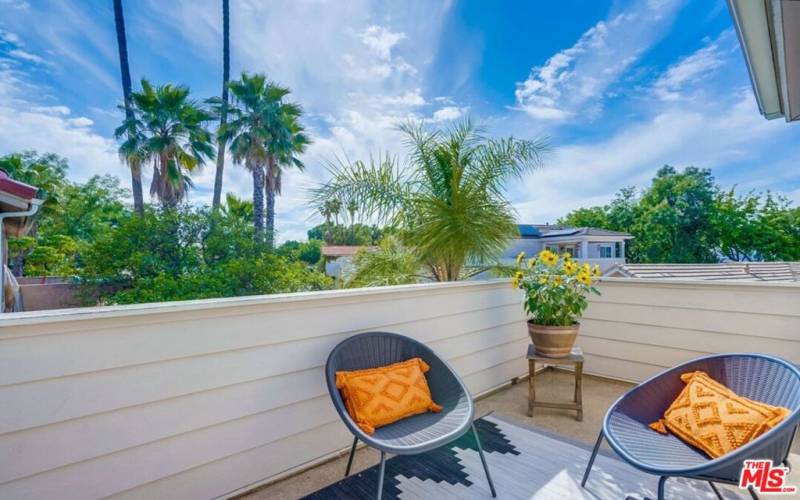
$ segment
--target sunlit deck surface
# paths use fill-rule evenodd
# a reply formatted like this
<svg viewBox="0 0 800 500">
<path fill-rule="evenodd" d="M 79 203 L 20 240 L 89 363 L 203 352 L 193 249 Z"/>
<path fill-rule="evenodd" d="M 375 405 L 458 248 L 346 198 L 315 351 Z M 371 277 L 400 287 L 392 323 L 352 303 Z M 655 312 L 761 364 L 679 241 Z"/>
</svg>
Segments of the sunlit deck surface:
<svg viewBox="0 0 800 500">
<path fill-rule="evenodd" d="M 609 406 L 633 384 L 591 376 L 584 374 L 583 387 L 584 421 L 579 423 L 575 418 L 575 411 L 545 408 L 536 408 L 533 418 L 527 416 L 528 383 L 526 379 L 476 401 L 476 416 L 482 416 L 495 411 L 518 420 L 535 425 L 592 445 L 596 439 L 604 416 Z M 343 478 L 348 456 L 344 455 L 298 474 L 247 493 L 237 498 L 249 500 L 284 499 L 296 499 L 318 490 Z M 536 375 L 536 393 L 539 400 L 568 400 L 572 396 L 574 377 L 571 372 L 559 370 L 547 370 Z M 353 466 L 353 474 L 379 463 L 379 453 L 372 449 L 362 448 L 357 451 Z M 794 467 L 788 484 L 800 484 L 800 474 Z M 800 444 L 795 439 L 792 454 L 800 453 Z M 798 458 L 794 456 L 793 466 L 797 463 Z M 762 499 L 774 495 L 761 495 Z"/>
</svg>

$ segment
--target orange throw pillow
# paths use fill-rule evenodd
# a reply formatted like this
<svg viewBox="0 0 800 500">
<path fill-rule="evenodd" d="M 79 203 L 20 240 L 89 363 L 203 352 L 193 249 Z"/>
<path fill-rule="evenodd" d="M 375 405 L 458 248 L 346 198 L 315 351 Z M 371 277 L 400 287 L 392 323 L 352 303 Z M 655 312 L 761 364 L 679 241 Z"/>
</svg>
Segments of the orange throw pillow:
<svg viewBox="0 0 800 500">
<path fill-rule="evenodd" d="M 714 380 L 706 372 L 697 371 L 681 374 L 681 380 L 687 384 L 664 414 L 664 418 L 649 425 L 652 429 L 665 435 L 668 429 L 685 442 L 700 449 L 713 458 L 717 458 L 748 443 L 776 426 L 790 413 L 788 409 L 754 401 L 738 395 L 725 386 Z"/>
<path fill-rule="evenodd" d="M 379 427 L 387 425 L 407 417 L 423 413 L 427 411 L 440 412 L 442 407 L 433 402 L 430 390 L 424 374 L 431 368 L 420 358 L 414 358 L 386 366 L 354 371 L 336 371 L 336 386 L 340 391 L 349 415 L 364 432 L 371 435 Z"/>
</svg>

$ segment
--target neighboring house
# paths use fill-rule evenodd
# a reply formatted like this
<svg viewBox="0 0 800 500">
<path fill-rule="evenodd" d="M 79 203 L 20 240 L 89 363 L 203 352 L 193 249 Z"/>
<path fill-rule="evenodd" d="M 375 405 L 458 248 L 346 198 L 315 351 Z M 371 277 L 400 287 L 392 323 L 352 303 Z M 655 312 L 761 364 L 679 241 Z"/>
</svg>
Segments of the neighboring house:
<svg viewBox="0 0 800 500">
<path fill-rule="evenodd" d="M 322 257 L 325 263 L 325 275 L 339 279 L 344 271 L 352 265 L 352 258 L 359 250 L 373 247 L 357 246 L 347 246 L 343 245 L 335 246 L 322 246 L 321 251 Z"/>
<path fill-rule="evenodd" d="M 580 262 L 586 262 L 592 265 L 598 264 L 603 272 L 610 269 L 614 264 L 625 264 L 625 241 L 634 238 L 630 234 L 588 227 L 571 227 L 548 225 L 518 224 L 520 238 L 514 239 L 503 255 L 503 262 L 507 263 L 516 258 L 520 251 L 524 251 L 527 256 L 534 256 L 544 249 L 549 249 L 559 254 L 567 253 Z"/>
<path fill-rule="evenodd" d="M 727 281 L 759 281 L 782 282 L 800 282 L 800 262 L 729 262 L 714 264 L 618 264 L 607 271 L 603 276 L 656 279 L 665 279 Z"/>
</svg>

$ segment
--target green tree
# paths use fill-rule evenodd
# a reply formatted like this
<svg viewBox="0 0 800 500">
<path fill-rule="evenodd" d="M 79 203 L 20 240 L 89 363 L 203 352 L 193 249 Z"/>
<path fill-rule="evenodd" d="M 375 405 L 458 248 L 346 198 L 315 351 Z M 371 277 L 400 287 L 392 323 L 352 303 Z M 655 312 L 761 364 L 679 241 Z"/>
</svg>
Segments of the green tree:
<svg viewBox="0 0 800 500">
<path fill-rule="evenodd" d="M 305 167 L 303 163 L 297 156 L 305 152 L 311 141 L 298 121 L 302 111 L 299 105 L 291 103 L 282 102 L 278 107 L 278 119 L 269 144 L 269 155 L 265 186 L 267 203 L 266 208 L 266 229 L 269 246 L 273 246 L 275 230 L 275 196 L 281 194 L 283 171 L 288 168 L 295 168 L 302 171 Z M 284 89 L 288 95 L 288 89 Z"/>
<path fill-rule="evenodd" d="M 317 290 L 330 288 L 331 280 L 302 261 L 292 261 L 284 256 L 265 252 L 262 244 L 253 239 L 254 229 L 248 220 L 224 215 L 211 209 L 197 209 L 181 206 L 175 209 L 146 209 L 143 217 L 128 216 L 118 227 L 99 238 L 87 252 L 81 277 L 91 290 L 99 290 L 102 300 L 111 303 L 132 303 Z"/>
<path fill-rule="evenodd" d="M 509 138 L 491 139 L 466 119 L 445 131 L 428 131 L 420 124 L 409 123 L 400 128 L 406 135 L 410 161 L 408 168 L 401 168 L 391 156 L 346 164 L 330 164 L 332 179 L 326 184 L 312 191 L 312 202 L 319 209 L 329 200 L 355 201 L 362 216 L 397 227 L 403 244 L 408 247 L 436 281 L 448 281 L 460 279 L 466 262 L 485 262 L 498 256 L 517 232 L 513 210 L 503 194 L 506 181 L 520 177 L 541 165 L 545 145 L 540 141 L 528 141 Z"/>
<path fill-rule="evenodd" d="M 222 0 L 223 28 L 223 80 L 221 100 L 223 106 L 220 110 L 220 128 L 225 126 L 227 119 L 227 105 L 229 101 L 228 96 L 229 91 L 228 86 L 230 75 L 230 23 L 229 0 Z M 216 209 L 220 208 L 223 178 L 226 144 L 224 138 L 218 136 L 218 144 L 214 187 L 212 203 L 212 207 Z"/>
<path fill-rule="evenodd" d="M 415 283 L 426 278 L 421 272 L 419 260 L 409 249 L 405 248 L 395 236 L 387 236 L 381 241 L 376 249 L 363 249 L 358 251 L 353 258 L 352 262 L 353 266 L 352 270 L 344 275 L 344 287 L 349 288 L 398 285 Z"/>
<path fill-rule="evenodd" d="M 240 199 L 232 193 L 226 193 L 226 203 L 223 209 L 226 216 L 238 218 L 252 222 L 253 218 L 253 205 L 252 201 Z"/>
<path fill-rule="evenodd" d="M 190 176 L 202 167 L 205 161 L 214 157 L 213 140 L 205 125 L 212 117 L 198 103 L 190 98 L 190 90 L 187 86 L 169 84 L 153 87 L 147 79 L 141 79 L 141 92 L 131 92 L 133 113 L 115 132 L 116 137 L 123 140 L 119 149 L 120 155 L 128 161 L 142 165 L 152 160 L 154 166 L 150 192 L 166 207 L 174 207 L 185 199 L 188 189 L 193 186 Z"/>
<path fill-rule="evenodd" d="M 644 193 L 640 200 L 640 215 L 632 230 L 642 253 L 642 258 L 649 262 L 665 262 L 688 263 L 718 262 L 718 257 L 715 251 L 717 238 L 716 229 L 713 224 L 715 204 L 716 187 L 710 170 L 687 167 L 680 173 L 673 167 L 666 165 L 657 172 L 650 188 Z"/>
<path fill-rule="evenodd" d="M 326 222 L 310 229 L 307 232 L 309 239 L 321 240 L 330 245 L 368 246 L 377 244 L 385 232 L 376 226 L 372 226 L 356 223 L 349 227 L 342 224 L 337 225 L 331 222 Z"/>
<path fill-rule="evenodd" d="M 277 254 L 285 257 L 291 261 L 303 261 L 310 265 L 315 265 L 320 261 L 321 253 L 322 241 L 318 240 L 311 240 L 307 242 L 301 242 L 290 240 L 277 248 Z"/>
<path fill-rule="evenodd" d="M 576 209 L 557 221 L 557 224 L 572 227 L 586 227 L 605 228 L 609 226 L 608 216 L 606 211 L 606 207 L 598 206 L 597 207 L 583 208 Z"/>
<path fill-rule="evenodd" d="M 126 119 L 130 121 L 134 119 L 133 109 L 131 101 L 131 93 L 132 89 L 127 47 L 123 6 L 122 5 L 122 0 L 114 0 L 113 5 L 115 20 L 115 24 L 118 47 L 124 103 L 124 108 Z M 144 206 L 143 197 L 141 175 L 141 169 L 142 165 L 138 160 L 138 156 L 131 156 L 123 155 L 122 158 L 130 168 L 131 172 L 133 197 L 135 210 L 141 214 Z"/>
<path fill-rule="evenodd" d="M 218 112 L 227 111 L 229 121 L 219 128 L 218 136 L 228 142 L 235 163 L 244 165 L 253 176 L 254 227 L 257 238 L 263 238 L 264 226 L 264 192 L 273 197 L 268 208 L 267 230 L 274 232 L 274 194 L 280 191 L 281 168 L 291 166 L 302 168 L 302 164 L 295 155 L 301 153 L 309 142 L 297 120 L 302 112 L 298 105 L 283 100 L 290 93 L 289 89 L 268 81 L 264 75 L 242 73 L 241 78 L 228 84 L 234 102 L 227 105 L 218 98 L 208 100 Z M 267 241 L 272 242 L 271 233 Z"/>
</svg>

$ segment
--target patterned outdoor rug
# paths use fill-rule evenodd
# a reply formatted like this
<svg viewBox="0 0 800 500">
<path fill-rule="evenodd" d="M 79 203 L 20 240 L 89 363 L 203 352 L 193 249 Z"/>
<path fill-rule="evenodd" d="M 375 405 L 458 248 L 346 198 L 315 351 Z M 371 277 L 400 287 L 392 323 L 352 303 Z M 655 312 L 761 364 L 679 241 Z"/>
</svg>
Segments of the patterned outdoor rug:
<svg viewBox="0 0 800 500">
<path fill-rule="evenodd" d="M 494 414 L 477 420 L 476 424 L 499 499 L 562 499 L 611 500 L 656 498 L 657 477 L 640 472 L 620 460 L 610 451 L 602 450 L 597 458 L 585 491 L 579 484 L 591 451 L 589 446 L 501 415 Z M 425 454 L 412 456 L 395 456 L 387 461 L 383 499 L 491 499 L 490 493 L 472 433 L 468 433 L 450 444 Z M 379 470 L 377 465 L 353 475 L 305 497 L 310 500 L 375 498 Z M 666 498 L 717 500 L 707 483 L 670 478 L 666 487 Z M 722 490 L 726 499 L 745 498 L 729 490 Z"/>
</svg>

